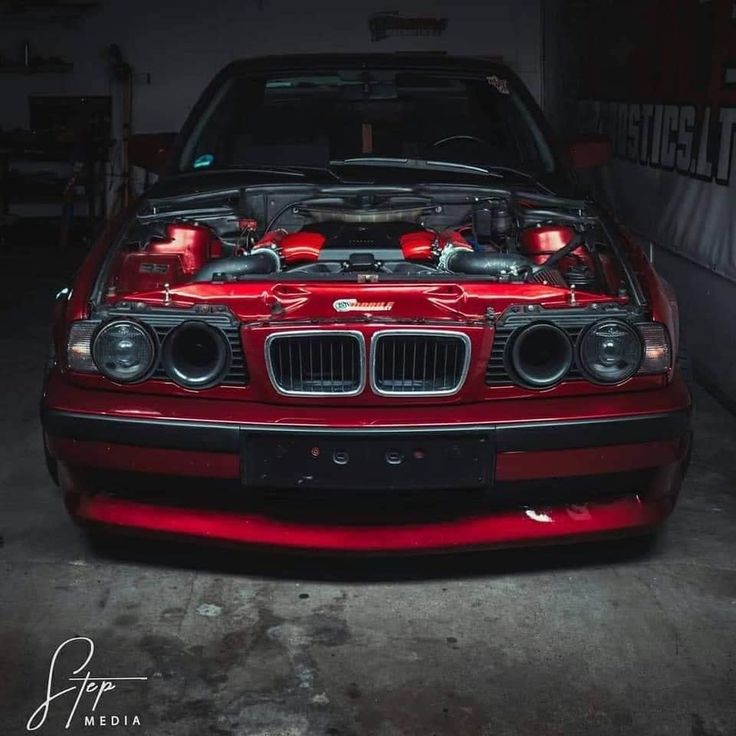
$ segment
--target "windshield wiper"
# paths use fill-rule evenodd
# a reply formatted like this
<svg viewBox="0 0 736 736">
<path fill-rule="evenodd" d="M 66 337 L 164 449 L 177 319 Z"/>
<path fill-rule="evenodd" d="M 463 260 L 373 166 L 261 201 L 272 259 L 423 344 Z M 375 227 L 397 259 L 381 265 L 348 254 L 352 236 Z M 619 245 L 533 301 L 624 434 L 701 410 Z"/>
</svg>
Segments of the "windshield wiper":
<svg viewBox="0 0 736 736">
<path fill-rule="evenodd" d="M 528 172 L 511 167 L 493 165 L 488 167 L 489 171 L 503 177 L 504 174 L 508 174 L 513 175 L 531 182 L 549 194 L 554 195 L 553 191 L 540 182 L 536 176 Z"/>
<path fill-rule="evenodd" d="M 181 175 L 195 175 L 200 176 L 215 175 L 227 173 L 269 173 L 302 178 L 305 176 L 304 172 L 297 167 L 287 166 L 247 165 L 246 166 L 220 167 L 204 169 L 194 169 L 177 172 Z"/>
<path fill-rule="evenodd" d="M 351 165 L 370 166 L 393 166 L 405 168 L 428 170 L 434 169 L 441 170 L 458 170 L 472 174 L 482 175 L 500 179 L 504 179 L 511 175 L 533 183 L 548 194 L 554 194 L 554 192 L 540 182 L 536 176 L 528 172 L 510 167 L 500 165 L 478 166 L 456 162 L 420 159 L 389 157 L 355 157 L 347 159 L 330 161 L 331 166 Z"/>
<path fill-rule="evenodd" d="M 232 173 L 245 173 L 249 172 L 268 173 L 306 178 L 313 174 L 323 174 L 341 182 L 339 175 L 326 166 L 291 164 L 278 166 L 256 165 L 225 167 L 211 170 L 216 171 Z"/>
<path fill-rule="evenodd" d="M 352 158 L 329 161 L 330 166 L 347 166 L 351 165 L 370 166 L 393 166 L 404 168 L 427 170 L 435 169 L 440 170 L 460 170 L 464 172 L 499 178 L 503 178 L 502 174 L 482 167 L 455 162 L 421 159 L 390 157 L 356 157 Z"/>
</svg>

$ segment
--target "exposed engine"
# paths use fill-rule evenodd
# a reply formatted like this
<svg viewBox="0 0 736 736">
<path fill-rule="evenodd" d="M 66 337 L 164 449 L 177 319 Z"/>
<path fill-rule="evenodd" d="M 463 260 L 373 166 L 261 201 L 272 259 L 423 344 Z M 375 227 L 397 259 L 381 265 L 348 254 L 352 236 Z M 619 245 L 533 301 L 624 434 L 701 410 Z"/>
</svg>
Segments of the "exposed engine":
<svg viewBox="0 0 736 736">
<path fill-rule="evenodd" d="M 474 187 L 410 188 L 369 193 L 357 186 L 341 187 L 288 190 L 274 186 L 236 192 L 236 201 L 215 201 L 215 207 L 185 206 L 176 198 L 141 211 L 110 264 L 99 311 L 107 325 L 91 343 L 93 327 L 81 321 L 79 340 L 88 339 L 90 362 L 111 371 L 104 357 L 107 343 L 127 345 L 135 333 L 147 358 L 136 362 L 138 373 L 109 373 L 116 381 L 131 382 L 162 375 L 187 389 L 243 384 L 246 369 L 238 329 L 247 326 L 251 348 L 259 356 L 268 350 L 271 382 L 284 396 L 320 393 L 359 393 L 365 376 L 359 357 L 352 361 L 352 373 L 328 377 L 313 367 L 311 330 L 303 343 L 289 332 L 273 342 L 273 324 L 383 323 L 407 326 L 392 338 L 378 329 L 370 335 L 372 352 L 382 345 L 411 345 L 412 363 L 421 371 L 406 383 L 410 368 L 392 347 L 391 358 L 370 374 L 375 394 L 452 391 L 462 383 L 464 359 L 473 350 L 487 351 L 487 325 L 493 324 L 493 340 L 485 371 L 487 385 L 546 391 L 567 378 L 614 385 L 640 372 L 660 373 L 668 368 L 671 352 L 663 324 L 649 324 L 637 278 L 625 250 L 609 235 L 609 221 L 584 202 L 551 196 L 492 192 Z M 329 330 L 316 362 L 334 364 L 362 344 L 354 335 L 338 345 Z M 426 337 L 426 325 L 462 325 L 462 337 Z"/>
<path fill-rule="evenodd" d="M 623 279 L 620 265 L 601 234 L 595 218 L 573 210 L 541 208 L 538 202 L 496 197 L 464 199 L 448 204 L 430 198 L 404 195 L 381 198 L 354 196 L 308 198 L 280 209 L 266 221 L 265 211 L 261 217 L 242 217 L 237 211 L 215 216 L 166 217 L 160 214 L 141 217 L 108 282 L 108 296 L 157 290 L 192 282 L 225 282 L 261 278 L 301 277 L 322 279 L 356 274 L 359 280 L 473 278 L 504 283 L 537 283 L 615 295 Z"/>
</svg>

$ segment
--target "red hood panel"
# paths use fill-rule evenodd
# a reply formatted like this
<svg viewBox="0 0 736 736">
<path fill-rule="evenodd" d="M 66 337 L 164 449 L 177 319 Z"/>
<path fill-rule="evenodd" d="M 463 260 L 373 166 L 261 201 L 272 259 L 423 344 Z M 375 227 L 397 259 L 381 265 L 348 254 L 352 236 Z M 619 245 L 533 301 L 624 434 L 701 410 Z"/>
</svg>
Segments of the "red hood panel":
<svg viewBox="0 0 736 736">
<path fill-rule="evenodd" d="M 391 283 L 363 284 L 341 282 L 321 283 L 251 283 L 225 284 L 200 283 L 181 286 L 170 291 L 168 305 L 183 307 L 205 303 L 227 306 L 243 322 L 264 319 L 283 321 L 346 321 L 363 318 L 368 315 L 385 320 L 434 320 L 473 321 L 487 318 L 489 308 L 499 314 L 512 304 L 539 304 L 549 307 L 564 307 L 569 305 L 570 294 L 568 290 L 546 285 L 526 284 Z M 166 295 L 161 291 L 123 295 L 119 300 L 138 301 L 162 307 Z M 595 302 L 615 301 L 598 294 L 577 293 L 578 305 Z"/>
</svg>

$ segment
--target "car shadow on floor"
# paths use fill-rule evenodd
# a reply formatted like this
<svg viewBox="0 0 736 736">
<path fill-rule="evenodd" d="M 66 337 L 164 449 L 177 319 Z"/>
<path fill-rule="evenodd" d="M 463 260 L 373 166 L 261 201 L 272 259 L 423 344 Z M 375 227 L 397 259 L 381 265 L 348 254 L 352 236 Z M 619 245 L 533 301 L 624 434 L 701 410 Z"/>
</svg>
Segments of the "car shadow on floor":
<svg viewBox="0 0 736 736">
<path fill-rule="evenodd" d="M 530 574 L 547 571 L 639 564 L 659 555 L 666 543 L 664 531 L 656 536 L 650 535 L 572 544 L 434 554 L 321 554 L 255 549 L 244 546 L 228 546 L 205 543 L 112 534 L 89 536 L 90 555 L 101 561 L 116 563 L 244 576 L 253 578 L 334 582 L 370 583 L 472 578 Z"/>
</svg>

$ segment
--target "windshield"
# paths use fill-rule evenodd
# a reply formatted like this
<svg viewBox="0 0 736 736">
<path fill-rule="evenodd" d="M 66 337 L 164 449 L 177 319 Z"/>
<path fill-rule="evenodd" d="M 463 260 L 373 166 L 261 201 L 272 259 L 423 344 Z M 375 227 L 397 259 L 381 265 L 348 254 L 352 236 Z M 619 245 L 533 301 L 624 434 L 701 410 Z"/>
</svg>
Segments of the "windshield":
<svg viewBox="0 0 736 736">
<path fill-rule="evenodd" d="M 411 162 L 444 162 L 485 167 L 507 167 L 537 175 L 554 170 L 554 157 L 525 102 L 511 82 L 495 75 L 485 77 L 383 70 L 348 70 L 322 74 L 289 75 L 269 78 L 248 76 L 231 78 L 215 96 L 183 148 L 179 169 L 183 171 L 274 166 L 320 167 L 364 164 L 366 159 L 384 159 L 386 165 L 397 166 Z"/>
</svg>

